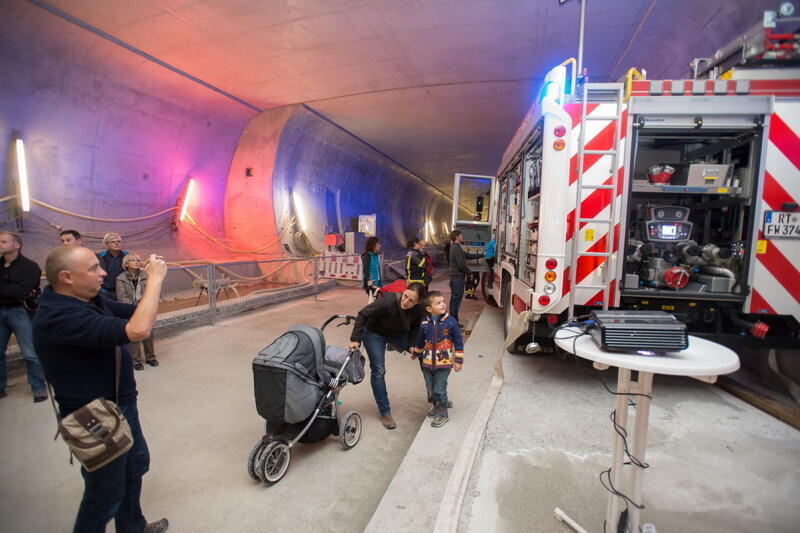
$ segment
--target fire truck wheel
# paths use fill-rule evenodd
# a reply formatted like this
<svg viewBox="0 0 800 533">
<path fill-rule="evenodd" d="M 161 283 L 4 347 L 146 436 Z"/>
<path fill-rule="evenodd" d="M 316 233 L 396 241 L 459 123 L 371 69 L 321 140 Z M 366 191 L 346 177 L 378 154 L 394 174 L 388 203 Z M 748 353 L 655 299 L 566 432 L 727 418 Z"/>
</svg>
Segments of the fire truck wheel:
<svg viewBox="0 0 800 533">
<path fill-rule="evenodd" d="M 481 290 L 485 301 L 490 305 L 496 307 L 498 306 L 498 304 L 490 293 L 490 290 L 488 286 L 488 281 L 489 277 L 493 275 L 493 271 L 482 273 L 481 280 Z"/>
<path fill-rule="evenodd" d="M 504 336 L 508 335 L 511 329 L 513 316 L 512 313 L 511 284 L 507 283 L 502 286 L 502 294 L 501 298 L 503 309 L 503 316 Z"/>
</svg>

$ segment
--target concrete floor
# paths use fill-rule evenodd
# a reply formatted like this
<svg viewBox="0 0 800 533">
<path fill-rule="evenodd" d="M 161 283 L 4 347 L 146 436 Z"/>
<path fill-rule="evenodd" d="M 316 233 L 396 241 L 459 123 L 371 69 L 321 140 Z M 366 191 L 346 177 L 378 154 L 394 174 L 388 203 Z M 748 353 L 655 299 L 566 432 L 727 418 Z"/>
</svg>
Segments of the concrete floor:
<svg viewBox="0 0 800 533">
<path fill-rule="evenodd" d="M 502 315 L 494 308 L 483 309 L 479 302 L 465 301 L 463 320 L 476 326 L 467 344 L 465 370 L 450 379 L 450 396 L 456 403 L 448 426 L 433 430 L 425 416 L 428 407 L 417 363 L 390 351 L 387 355 L 388 386 L 398 429 L 388 432 L 379 423 L 368 382 L 346 388 L 341 395 L 344 410 L 358 409 L 365 421 L 362 441 L 345 453 L 335 439 L 295 447 L 287 477 L 271 488 L 249 480 L 245 470 L 246 455 L 264 427 L 253 402 L 251 362 L 255 354 L 294 323 L 319 324 L 332 313 L 355 313 L 365 302 L 363 290 L 343 287 L 320 295 L 278 305 L 156 340 L 156 349 L 163 366 L 137 373 L 141 417 L 152 455 L 151 472 L 144 478 L 143 507 L 149 520 L 168 517 L 175 532 L 337 531 L 431 531 L 458 451 L 491 378 L 493 360 L 502 336 Z M 506 380 L 489 421 L 468 490 L 459 526 L 461 532 L 569 532 L 551 513 L 558 505 L 592 532 L 601 531 L 607 495 L 596 478 L 610 461 L 611 427 L 608 418 L 612 400 L 593 376 L 615 383 L 614 373 L 577 369 L 573 359 L 505 355 L 504 364 Z M 658 376 L 655 382 L 647 460 L 652 466 L 646 475 L 644 521 L 655 523 L 659 531 L 754 532 L 795 532 L 800 516 L 796 501 L 800 486 L 800 433 L 717 388 L 693 380 Z M 48 403 L 33 404 L 22 374 L 18 372 L 0 405 L 0 532 L 70 532 L 83 487 L 77 466 L 70 466 L 64 442 L 52 440 L 56 425 Z M 326 339 L 334 345 L 345 345 L 350 328 L 333 328 Z M 446 291 L 446 281 L 437 281 L 433 286 Z"/>
<path fill-rule="evenodd" d="M 330 314 L 355 314 L 366 302 L 364 291 L 352 285 L 320 294 L 317 301 L 310 297 L 273 306 L 206 326 L 156 339 L 156 351 L 162 366 L 137 373 L 140 417 L 151 452 L 151 469 L 144 479 L 142 502 L 147 519 L 169 518 L 173 532 L 337 531 L 360 531 L 365 528 L 425 418 L 428 406 L 423 381 L 417 363 L 394 352 L 387 352 L 387 381 L 397 429 L 388 432 L 380 424 L 368 380 L 345 388 L 340 395 L 344 410 L 359 410 L 365 425 L 360 443 L 346 453 L 334 437 L 317 444 L 299 444 L 293 451 L 289 471 L 281 482 L 271 487 L 250 480 L 246 472 L 246 461 L 250 448 L 263 432 L 263 421 L 256 413 L 253 396 L 251 362 L 255 355 L 293 324 L 301 323 L 319 326 Z M 82 481 L 77 464 L 69 466 L 67 448 L 60 439 L 54 442 L 55 420 L 49 403 L 33 403 L 21 368 L 12 376 L 8 397 L 0 400 L 0 527 L 0 532 L 70 532 L 82 493 Z M 330 328 L 325 340 L 334 345 L 346 345 L 350 327 Z M 483 305 L 466 300 L 462 320 L 474 321 Z M 435 288 L 447 290 L 440 281 Z"/>
<path fill-rule="evenodd" d="M 616 384 L 616 372 L 594 370 L 584 361 L 578 369 L 573 357 L 508 355 L 504 358 L 505 382 L 486 430 L 481 454 L 473 470 L 459 528 L 460 532 L 566 532 L 572 530 L 554 518 L 553 509 L 558 506 L 590 532 L 601 532 L 608 493 L 601 486 L 597 475 L 611 464 L 612 427 L 609 418 L 613 400 L 596 378 L 601 378 L 613 389 Z M 800 526 L 800 432 L 716 387 L 688 378 L 655 376 L 646 461 L 652 466 L 645 472 L 643 523 L 653 523 L 660 532 L 746 533 L 763 532 L 796 532 Z"/>
</svg>

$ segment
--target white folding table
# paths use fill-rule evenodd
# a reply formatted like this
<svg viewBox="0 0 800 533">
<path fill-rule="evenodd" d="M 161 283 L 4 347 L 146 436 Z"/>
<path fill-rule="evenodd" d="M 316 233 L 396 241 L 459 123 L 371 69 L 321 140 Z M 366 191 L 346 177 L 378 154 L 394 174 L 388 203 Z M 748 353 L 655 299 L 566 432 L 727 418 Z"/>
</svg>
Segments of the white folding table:
<svg viewBox="0 0 800 533">
<path fill-rule="evenodd" d="M 719 375 L 735 372 L 739 367 L 739 358 L 735 352 L 719 344 L 697 337 L 689 336 L 689 347 L 682 351 L 653 355 L 607 351 L 600 348 L 591 337 L 577 328 L 563 328 L 556 332 L 555 341 L 559 347 L 582 358 L 591 360 L 595 368 L 604 370 L 612 366 L 618 368 L 617 394 L 614 407 L 616 422 L 628 436 L 627 428 L 629 399 L 634 399 L 637 405 L 632 443 L 629 447 L 630 454 L 643 463 L 645 459 L 646 441 L 653 374 L 688 376 L 713 384 Z M 613 435 L 614 440 L 612 462 L 609 479 L 613 487 L 638 504 L 642 505 L 643 468 L 633 465 L 627 477 L 623 478 L 624 449 L 624 438 L 614 430 Z M 608 500 L 605 526 L 606 532 L 617 532 L 620 514 L 625 507 L 624 498 L 611 493 Z M 639 533 L 640 509 L 630 505 L 628 521 L 629 531 Z M 577 531 L 586 531 L 557 508 L 555 515 Z M 631 380 L 632 371 L 639 372 L 636 381 Z"/>
</svg>

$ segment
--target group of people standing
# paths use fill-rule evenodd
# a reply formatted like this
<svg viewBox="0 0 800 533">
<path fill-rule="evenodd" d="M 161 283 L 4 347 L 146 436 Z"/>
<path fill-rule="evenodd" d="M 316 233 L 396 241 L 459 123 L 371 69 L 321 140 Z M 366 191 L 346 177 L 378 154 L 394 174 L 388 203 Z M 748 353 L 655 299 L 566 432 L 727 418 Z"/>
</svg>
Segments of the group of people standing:
<svg viewBox="0 0 800 533">
<path fill-rule="evenodd" d="M 433 427 L 441 427 L 449 420 L 448 409 L 452 404 L 447 395 L 447 381 L 451 370 L 460 371 L 463 363 L 463 340 L 458 315 L 467 277 L 471 273 L 465 260 L 481 258 L 485 255 L 465 252 L 461 247 L 463 237 L 459 229 L 450 233 L 449 254 L 451 292 L 449 310 L 443 294 L 437 291 L 429 291 L 433 273 L 432 259 L 425 251 L 426 242 L 416 237 L 409 239 L 405 267 L 407 284 L 402 293 L 388 292 L 381 298 L 374 299 L 376 290 L 385 284 L 381 276 L 380 243 L 376 237 L 369 237 L 362 257 L 363 286 L 370 296 L 370 303 L 359 311 L 350 338 L 349 348 L 356 349 L 363 344 L 370 362 L 370 382 L 382 424 L 388 429 L 394 429 L 396 424 L 392 416 L 385 378 L 386 371 L 385 354 L 388 346 L 401 352 L 408 351 L 419 361 L 425 382 Z"/>
</svg>

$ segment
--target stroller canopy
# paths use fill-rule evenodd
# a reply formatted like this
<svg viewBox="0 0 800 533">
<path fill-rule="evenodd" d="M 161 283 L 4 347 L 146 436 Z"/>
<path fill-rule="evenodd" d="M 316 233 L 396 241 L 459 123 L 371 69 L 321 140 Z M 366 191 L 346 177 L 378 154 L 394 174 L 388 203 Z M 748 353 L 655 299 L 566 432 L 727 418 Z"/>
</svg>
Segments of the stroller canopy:
<svg viewBox="0 0 800 533">
<path fill-rule="evenodd" d="M 322 332 L 314 327 L 298 325 L 291 328 L 258 354 L 253 362 L 255 400 L 259 414 L 268 421 L 294 423 L 302 421 L 311 414 L 322 395 L 322 388 L 332 378 L 324 364 L 325 342 Z"/>
</svg>

